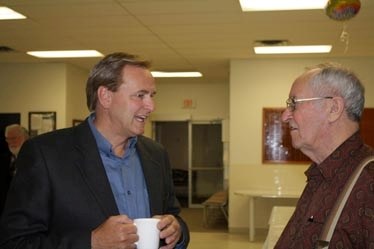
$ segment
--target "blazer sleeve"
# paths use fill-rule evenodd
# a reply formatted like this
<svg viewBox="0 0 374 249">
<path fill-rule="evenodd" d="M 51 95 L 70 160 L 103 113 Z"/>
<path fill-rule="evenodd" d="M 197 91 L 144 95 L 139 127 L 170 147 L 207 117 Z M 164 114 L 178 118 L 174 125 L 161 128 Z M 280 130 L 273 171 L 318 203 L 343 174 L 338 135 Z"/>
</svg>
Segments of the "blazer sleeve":
<svg viewBox="0 0 374 249">
<path fill-rule="evenodd" d="M 110 216 L 119 214 L 94 138 L 86 121 L 76 127 L 63 129 L 37 136 L 26 141 L 23 145 L 16 162 L 17 174 L 13 179 L 3 213 L 0 222 L 0 248 L 24 249 L 82 249 L 91 247 L 91 232 Z"/>
<path fill-rule="evenodd" d="M 70 232 L 65 232 L 60 235 L 58 231 L 51 228 L 52 218 L 56 209 L 53 199 L 55 194 L 50 179 L 50 174 L 46 165 L 47 158 L 43 155 L 42 151 L 32 139 L 25 142 L 17 160 L 17 166 L 18 170 L 10 188 L 6 205 L 0 224 L 0 248 L 34 249 L 69 248 L 90 248 L 91 240 L 91 231 L 77 230 L 72 229 Z"/>
</svg>

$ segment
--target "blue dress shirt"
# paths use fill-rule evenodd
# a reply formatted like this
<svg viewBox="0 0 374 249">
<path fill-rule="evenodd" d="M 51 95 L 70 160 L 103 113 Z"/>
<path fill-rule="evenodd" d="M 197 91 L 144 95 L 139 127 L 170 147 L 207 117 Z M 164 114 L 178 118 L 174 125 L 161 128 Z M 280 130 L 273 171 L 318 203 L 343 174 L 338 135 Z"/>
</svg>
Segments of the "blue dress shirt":
<svg viewBox="0 0 374 249">
<path fill-rule="evenodd" d="M 95 117 L 95 113 L 92 113 L 88 119 L 89 124 L 97 143 L 107 176 L 109 180 L 115 199 L 120 214 L 126 214 L 130 219 L 141 218 L 145 218 L 150 217 L 150 211 L 148 193 L 144 177 L 140 160 L 135 147 L 137 141 L 137 137 L 130 138 L 125 149 L 125 155 L 121 157 L 116 156 L 112 150 L 112 146 L 106 138 L 98 131 L 93 123 Z M 185 249 L 184 242 L 184 238 L 183 235 L 181 241 L 174 247 L 177 249 Z"/>
<path fill-rule="evenodd" d="M 98 131 L 93 123 L 96 114 L 92 113 L 88 119 L 91 129 L 96 140 L 109 182 L 120 214 L 126 214 L 130 219 L 150 217 L 150 211 L 148 194 L 140 160 L 135 147 L 137 141 L 137 137 L 130 138 L 125 149 L 125 153 L 123 157 L 119 157 L 115 155 L 112 146 L 106 138 Z"/>
</svg>

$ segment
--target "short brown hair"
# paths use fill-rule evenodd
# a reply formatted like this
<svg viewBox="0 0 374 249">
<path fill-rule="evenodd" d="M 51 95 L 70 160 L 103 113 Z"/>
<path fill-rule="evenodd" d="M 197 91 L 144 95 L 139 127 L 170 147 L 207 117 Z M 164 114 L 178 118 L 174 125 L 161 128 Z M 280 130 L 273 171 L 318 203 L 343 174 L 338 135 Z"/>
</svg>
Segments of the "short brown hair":
<svg viewBox="0 0 374 249">
<path fill-rule="evenodd" d="M 94 66 L 90 73 L 87 81 L 86 88 L 87 106 L 90 111 L 94 111 L 96 107 L 97 101 L 97 91 L 100 86 L 105 86 L 111 91 L 116 91 L 121 83 L 122 76 L 122 72 L 123 68 L 127 65 L 132 65 L 145 68 L 150 68 L 150 61 L 141 60 L 135 55 L 130 54 L 121 52 L 116 52 L 106 56 Z"/>
</svg>

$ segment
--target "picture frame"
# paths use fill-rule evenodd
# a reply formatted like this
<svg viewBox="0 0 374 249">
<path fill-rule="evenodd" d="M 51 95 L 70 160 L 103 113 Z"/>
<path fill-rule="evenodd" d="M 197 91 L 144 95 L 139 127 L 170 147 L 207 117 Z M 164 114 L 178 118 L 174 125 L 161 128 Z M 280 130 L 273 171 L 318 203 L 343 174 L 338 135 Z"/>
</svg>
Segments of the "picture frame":
<svg viewBox="0 0 374 249">
<path fill-rule="evenodd" d="M 263 163 L 281 164 L 285 164 L 310 163 L 310 159 L 306 156 L 300 151 L 292 147 L 292 140 L 289 129 L 288 124 L 282 121 L 282 114 L 285 110 L 285 108 L 263 108 L 263 148 L 262 159 Z"/>
<path fill-rule="evenodd" d="M 33 112 L 29 112 L 28 120 L 30 137 L 32 137 L 45 133 L 55 130 L 56 130 L 56 112 L 54 111 L 31 111 Z"/>
<path fill-rule="evenodd" d="M 72 126 L 76 126 L 83 122 L 85 120 L 77 119 L 73 119 L 72 122 Z"/>
<path fill-rule="evenodd" d="M 285 163 L 290 164 L 305 163 L 309 163 L 312 161 L 300 151 L 292 147 L 292 139 L 290 133 L 289 128 L 287 123 L 282 122 L 282 114 L 286 108 L 263 108 L 263 128 L 262 161 L 263 163 L 280 164 Z M 373 147 L 374 147 L 374 108 L 364 108 L 363 114 L 361 118 L 360 127 L 359 131 L 365 143 Z"/>
</svg>

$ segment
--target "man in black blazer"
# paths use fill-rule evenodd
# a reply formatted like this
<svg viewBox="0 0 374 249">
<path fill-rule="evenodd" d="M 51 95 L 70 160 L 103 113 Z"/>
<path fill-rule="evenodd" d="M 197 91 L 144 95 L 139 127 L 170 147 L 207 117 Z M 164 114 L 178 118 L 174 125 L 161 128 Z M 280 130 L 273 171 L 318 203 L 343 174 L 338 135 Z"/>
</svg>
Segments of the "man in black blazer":
<svg viewBox="0 0 374 249">
<path fill-rule="evenodd" d="M 172 180 L 170 163 L 166 152 L 161 145 L 143 136 L 145 121 L 154 109 L 153 97 L 156 92 L 155 81 L 150 72 L 147 62 L 138 60 L 135 56 L 123 53 L 115 53 L 107 56 L 94 67 L 88 79 L 86 89 L 88 107 L 92 113 L 84 122 L 75 127 L 59 130 L 38 136 L 25 142 L 17 160 L 18 170 L 10 188 L 9 194 L 0 225 L 0 248 L 28 248 L 93 249 L 136 248 L 135 243 L 138 239 L 133 219 L 154 216 L 161 218 L 159 223 L 161 248 L 166 249 L 176 248 L 181 249 L 187 248 L 189 241 L 189 232 L 185 222 L 179 217 L 180 207 L 175 195 Z"/>
</svg>

